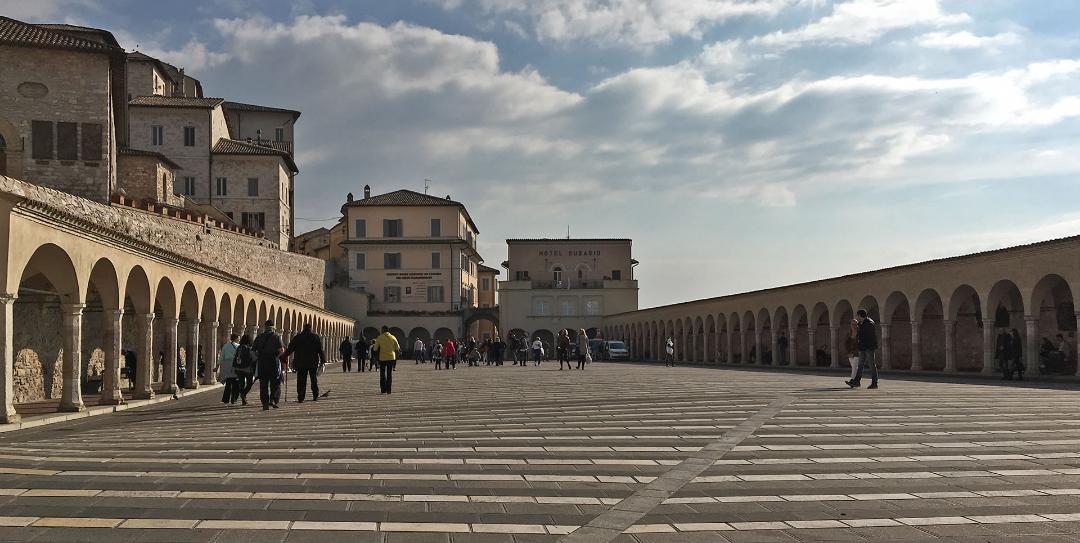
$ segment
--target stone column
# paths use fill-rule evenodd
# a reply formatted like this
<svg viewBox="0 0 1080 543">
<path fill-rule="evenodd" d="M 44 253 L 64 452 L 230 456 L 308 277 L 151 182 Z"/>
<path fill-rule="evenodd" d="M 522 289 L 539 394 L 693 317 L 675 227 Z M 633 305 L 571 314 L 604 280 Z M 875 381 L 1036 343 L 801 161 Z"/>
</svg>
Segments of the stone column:
<svg viewBox="0 0 1080 543">
<path fill-rule="evenodd" d="M 789 327 L 788 334 L 788 366 L 797 367 L 797 342 L 796 337 L 797 329 L 793 327 Z"/>
<path fill-rule="evenodd" d="M 989 375 L 994 373 L 994 368 L 993 366 L 996 346 L 995 341 L 994 327 L 991 325 L 993 317 L 983 319 L 983 366 L 981 372 L 984 375 Z"/>
<path fill-rule="evenodd" d="M 726 335 L 726 351 L 725 353 L 726 359 L 725 363 L 730 364 L 733 362 L 733 344 L 734 342 L 733 337 L 734 333 L 729 329 Z"/>
<path fill-rule="evenodd" d="M 881 354 L 881 369 L 886 370 L 891 369 L 891 323 L 886 323 L 880 323 L 881 331 L 881 344 L 879 347 Z"/>
<path fill-rule="evenodd" d="M 63 356 L 62 389 L 59 410 L 63 412 L 80 412 L 86 409 L 82 399 L 81 384 L 81 363 L 82 315 L 86 304 L 61 304 Z"/>
<path fill-rule="evenodd" d="M 101 395 L 101 404 L 116 405 L 125 403 L 120 384 L 120 368 L 124 359 L 122 348 L 122 324 L 123 310 L 104 310 L 105 324 L 104 350 L 105 364 Z"/>
<path fill-rule="evenodd" d="M 164 345 L 162 350 L 164 354 L 164 362 L 162 366 L 162 376 L 161 394 L 172 394 L 178 392 L 177 379 L 178 366 L 177 363 L 178 352 L 177 335 L 177 329 L 179 322 L 176 318 L 167 317 L 163 319 Z"/>
<path fill-rule="evenodd" d="M 205 367 L 204 375 L 200 382 L 204 385 L 213 385 L 216 381 L 216 371 L 218 364 L 218 352 L 221 345 L 218 342 L 219 333 L 218 335 L 219 323 L 216 321 L 208 321 L 202 328 L 203 336 L 200 342 L 202 344 Z"/>
<path fill-rule="evenodd" d="M 770 352 L 772 357 L 771 364 L 777 366 L 779 365 L 778 338 L 778 331 L 775 329 L 771 329 L 771 339 Z"/>
<path fill-rule="evenodd" d="M 809 366 L 814 368 L 817 364 L 816 357 L 816 329 L 810 328 L 808 330 L 808 340 L 809 362 L 810 360 Z"/>
<path fill-rule="evenodd" d="M 840 328 L 836 326 L 830 326 L 830 357 L 831 361 L 830 368 L 840 368 L 839 357 L 839 332 Z"/>
<path fill-rule="evenodd" d="M 753 346 L 753 350 L 755 354 L 755 358 L 754 362 L 757 366 L 763 364 L 763 350 L 761 340 L 761 331 L 755 328 L 753 336 L 754 345 Z"/>
<path fill-rule="evenodd" d="M 956 369 L 955 350 L 955 332 L 956 322 L 952 320 L 947 319 L 943 321 L 945 334 L 945 367 L 944 371 L 948 373 L 954 373 L 958 370 Z"/>
<path fill-rule="evenodd" d="M 19 422 L 21 418 L 16 412 L 14 406 L 14 347 L 13 342 L 14 306 L 17 295 L 0 293 L 0 424 L 11 424 Z"/>
<path fill-rule="evenodd" d="M 1029 375 L 1036 376 L 1041 375 L 1039 364 L 1039 351 L 1038 330 L 1039 316 L 1025 316 L 1026 330 L 1026 346 L 1025 350 L 1026 370 Z"/>
<path fill-rule="evenodd" d="M 187 356 L 184 388 L 193 389 L 197 389 L 199 385 L 198 372 L 198 359 L 200 342 L 199 331 L 200 319 L 192 319 L 187 322 L 188 326 L 187 337 Z M 204 353 L 204 362 L 206 356 Z"/>
<path fill-rule="evenodd" d="M 749 359 L 747 343 L 746 332 L 745 330 L 740 330 L 739 344 L 740 348 L 741 357 L 740 362 L 742 364 L 747 364 Z"/>
<path fill-rule="evenodd" d="M 910 321 L 911 333 L 912 348 L 911 355 L 911 362 L 910 371 L 922 371 L 921 356 L 921 343 L 920 338 L 921 322 L 917 321 Z"/>
<path fill-rule="evenodd" d="M 139 399 L 150 399 L 155 396 L 152 386 L 153 369 L 156 359 L 153 344 L 153 322 L 155 317 L 154 313 L 136 315 L 138 341 L 136 359 L 136 367 L 135 386 L 133 397 Z"/>
</svg>

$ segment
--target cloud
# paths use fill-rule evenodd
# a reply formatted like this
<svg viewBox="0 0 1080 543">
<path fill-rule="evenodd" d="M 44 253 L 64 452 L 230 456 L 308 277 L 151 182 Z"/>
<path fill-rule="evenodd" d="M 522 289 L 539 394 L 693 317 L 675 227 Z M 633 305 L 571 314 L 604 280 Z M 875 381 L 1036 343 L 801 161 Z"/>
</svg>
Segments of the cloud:
<svg viewBox="0 0 1080 543">
<path fill-rule="evenodd" d="M 649 47 L 669 42 L 678 37 L 700 39 L 703 33 L 714 25 L 740 17 L 772 17 L 790 4 L 793 0 L 548 0 L 540 1 L 516 0 L 433 0 L 445 9 L 473 8 L 486 15 L 518 17 L 528 21 L 538 39 L 549 42 L 562 43 L 585 41 L 604 46 Z"/>
<path fill-rule="evenodd" d="M 68 17 L 74 11 L 83 9 L 96 10 L 100 9 L 99 3 L 95 0 L 35 0 L 17 1 L 4 2 L 3 9 L 3 15 L 15 19 L 38 23 L 65 21 L 74 21 Z"/>
<path fill-rule="evenodd" d="M 925 34 L 915 39 L 916 43 L 922 47 L 947 50 L 956 49 L 996 49 L 1003 46 L 1020 44 L 1021 39 L 1019 35 L 1013 32 L 1006 32 L 988 36 L 978 36 L 966 31 L 957 32 L 933 32 Z"/>
<path fill-rule="evenodd" d="M 834 4 L 832 13 L 816 21 L 791 31 L 778 31 L 754 38 L 753 43 L 784 48 L 791 48 L 809 44 L 827 45 L 866 44 L 873 42 L 892 31 L 913 27 L 941 27 L 970 22 L 970 17 L 963 13 L 948 13 L 943 10 L 939 0 L 851 0 L 846 2 Z"/>
</svg>

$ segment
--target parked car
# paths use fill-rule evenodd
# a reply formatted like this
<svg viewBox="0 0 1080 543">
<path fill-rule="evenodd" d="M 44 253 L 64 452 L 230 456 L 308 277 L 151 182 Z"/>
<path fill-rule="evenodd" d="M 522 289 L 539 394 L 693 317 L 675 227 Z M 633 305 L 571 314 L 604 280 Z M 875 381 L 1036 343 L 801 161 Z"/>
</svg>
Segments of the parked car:
<svg viewBox="0 0 1080 543">
<path fill-rule="evenodd" d="M 611 340 L 609 341 L 605 341 L 603 346 L 604 354 L 603 360 L 627 360 L 630 356 L 629 350 L 624 342 L 616 340 Z"/>
</svg>

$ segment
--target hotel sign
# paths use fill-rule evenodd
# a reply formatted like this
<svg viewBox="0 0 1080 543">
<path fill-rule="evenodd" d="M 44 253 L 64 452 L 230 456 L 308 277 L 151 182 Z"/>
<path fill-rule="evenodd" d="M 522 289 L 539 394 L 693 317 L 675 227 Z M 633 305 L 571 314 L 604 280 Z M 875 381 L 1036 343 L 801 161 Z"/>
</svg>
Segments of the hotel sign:
<svg viewBox="0 0 1080 543">
<path fill-rule="evenodd" d="M 579 249 L 567 250 L 553 249 L 551 250 L 539 250 L 537 255 L 544 257 L 561 257 L 565 256 L 570 257 L 597 257 L 601 255 L 601 250 L 585 250 Z"/>
</svg>

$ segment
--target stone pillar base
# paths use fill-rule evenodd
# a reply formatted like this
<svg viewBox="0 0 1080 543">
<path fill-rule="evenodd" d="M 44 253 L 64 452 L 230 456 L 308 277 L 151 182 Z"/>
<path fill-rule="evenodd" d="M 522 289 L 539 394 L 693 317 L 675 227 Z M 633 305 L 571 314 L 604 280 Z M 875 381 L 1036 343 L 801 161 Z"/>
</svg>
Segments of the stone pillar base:
<svg viewBox="0 0 1080 543">
<path fill-rule="evenodd" d="M 86 411 L 86 405 L 81 403 L 75 404 L 63 404 L 62 402 L 58 409 L 61 412 L 81 412 Z"/>
<path fill-rule="evenodd" d="M 132 393 L 132 399 L 145 400 L 153 399 L 157 395 L 152 391 L 144 391 L 140 392 L 136 391 Z"/>
<path fill-rule="evenodd" d="M 161 394 L 175 394 L 180 390 L 178 386 L 173 384 L 163 386 L 161 390 Z"/>
<path fill-rule="evenodd" d="M 7 415 L 0 415 L 0 424 L 15 424 L 21 421 L 21 415 L 15 413 Z"/>
<path fill-rule="evenodd" d="M 121 397 L 122 398 L 103 398 L 99 401 L 101 405 L 123 405 L 127 403 L 125 399 Z"/>
<path fill-rule="evenodd" d="M 200 387 L 200 383 L 198 381 L 194 381 L 196 382 L 189 383 L 184 386 L 184 389 L 194 390 L 199 388 Z"/>
</svg>

